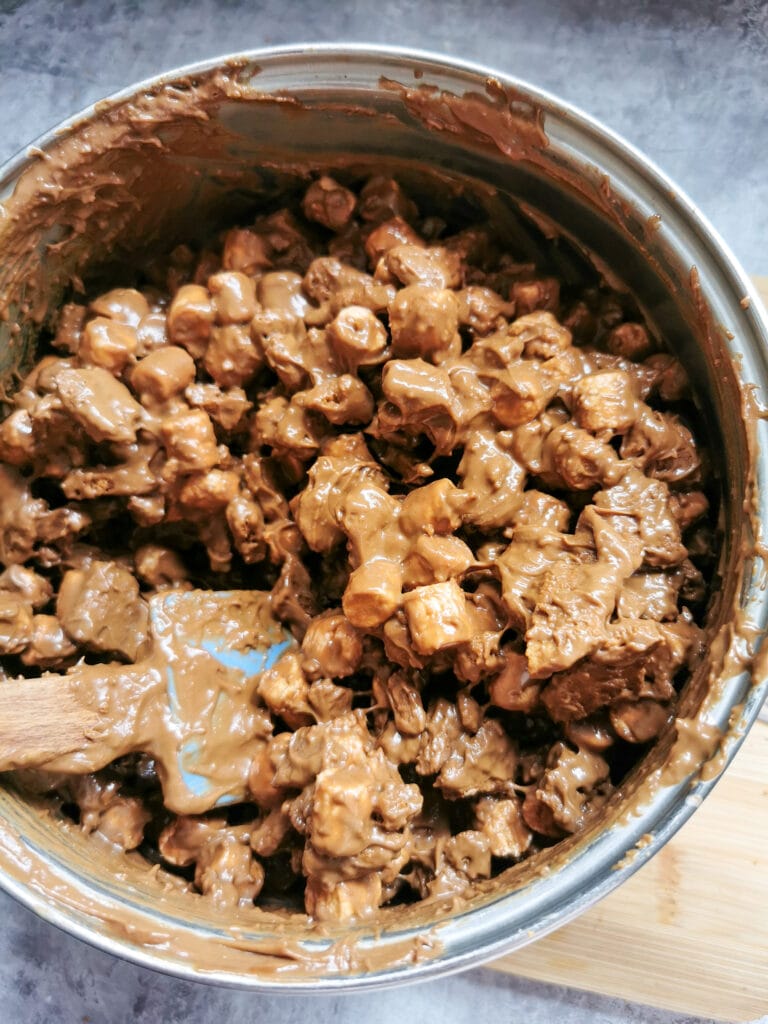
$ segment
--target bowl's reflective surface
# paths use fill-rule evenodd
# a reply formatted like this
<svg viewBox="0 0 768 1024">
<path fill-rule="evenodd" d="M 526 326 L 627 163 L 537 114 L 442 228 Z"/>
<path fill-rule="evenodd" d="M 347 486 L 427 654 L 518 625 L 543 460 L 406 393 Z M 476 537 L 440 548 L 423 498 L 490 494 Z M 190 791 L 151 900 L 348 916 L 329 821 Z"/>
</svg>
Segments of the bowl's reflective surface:
<svg viewBox="0 0 768 1024">
<path fill-rule="evenodd" d="M 452 180 L 464 176 L 480 183 L 515 231 L 526 231 L 513 198 L 550 219 L 565 234 L 594 256 L 631 286 L 646 316 L 681 356 L 695 383 L 715 459 L 724 471 L 722 587 L 712 607 L 713 632 L 731 619 L 734 601 L 761 634 L 768 616 L 768 597 L 761 588 L 763 561 L 753 556 L 750 530 L 768 522 L 768 490 L 762 484 L 766 466 L 752 464 L 738 375 L 768 394 L 767 330 L 756 302 L 742 304 L 751 289 L 740 269 L 690 204 L 651 166 L 613 135 L 557 100 L 497 74 L 518 112 L 541 118 L 547 143 L 534 153 L 507 152 L 482 131 L 463 133 L 429 126 L 383 78 L 411 87 L 429 85 L 457 94 L 484 92 L 489 72 L 424 55 L 379 50 L 304 47 L 245 55 L 239 77 L 264 94 L 290 94 L 302 104 L 265 103 L 248 96 L 223 98 L 211 106 L 209 120 L 181 135 L 167 119 L 139 127 L 162 138 L 164 149 L 135 145 L 121 136 L 105 155 L 103 169 L 129 177 L 133 185 L 119 196 L 114 222 L 122 227 L 88 243 L 75 231 L 53 257 L 44 245 L 62 238 L 45 227 L 33 241 L 43 271 L 35 287 L 53 305 L 71 272 L 114 275 L 114 247 L 122 260 L 148 246 L 204 232 L 220 219 L 234 219 L 282 180 L 262 168 L 292 159 L 329 167 L 341 153 L 379 168 L 389 159 L 406 175 L 425 162 Z M 715 779 L 692 773 L 672 785 L 656 785 L 673 735 L 633 781 L 632 813 L 616 806 L 604 826 L 581 837 L 539 870 L 514 871 L 470 908 L 432 920 L 403 921 L 384 913 L 380 932 L 360 929 L 360 949 L 379 950 L 428 931 L 430 947 L 418 961 L 366 966 L 305 978 L 241 951 L 266 935 L 258 920 L 232 922 L 208 917 L 199 900 L 171 892 L 159 902 L 155 886 L 129 864 L 121 876 L 95 868 L 89 841 L 43 817 L 7 790 L 0 792 L 0 884 L 47 919 L 115 954 L 181 975 L 244 985 L 299 989 L 373 987 L 459 969 L 524 944 L 562 924 L 602 897 L 662 846 L 707 794 Z M 744 639 L 734 638 L 723 685 L 711 687 L 703 670 L 684 694 L 681 714 L 721 726 L 727 733 L 716 767 L 724 767 L 759 710 L 766 684 L 753 685 Z M 66 146 L 88 129 L 88 117 L 102 118 L 156 84 L 144 83 L 38 141 L 43 150 Z M 23 173 L 39 158 L 21 155 L 0 171 L 0 197 L 8 198 Z M 1 324 L 0 366 L 6 378 L 26 353 Z M 36 229 L 32 220 L 0 223 L 0 251 L 5 252 L 12 234 Z M 212 62 L 159 79 L 200 79 L 217 66 Z M 80 212 L 87 221 L 88 209 L 82 180 L 72 190 Z M 164 182 L 161 204 L 141 184 L 155 178 Z M 768 452 L 768 425 L 755 419 L 758 446 Z M 302 923 L 287 924 L 288 938 L 303 942 Z M 11 289 L 9 272 L 0 268 L 0 295 Z M 690 280 L 695 266 L 707 309 Z M 329 942 L 313 936 L 306 945 L 319 950 Z M 745 501 L 754 503 L 753 519 L 744 515 Z M 712 651 L 713 664 L 728 653 Z"/>
</svg>

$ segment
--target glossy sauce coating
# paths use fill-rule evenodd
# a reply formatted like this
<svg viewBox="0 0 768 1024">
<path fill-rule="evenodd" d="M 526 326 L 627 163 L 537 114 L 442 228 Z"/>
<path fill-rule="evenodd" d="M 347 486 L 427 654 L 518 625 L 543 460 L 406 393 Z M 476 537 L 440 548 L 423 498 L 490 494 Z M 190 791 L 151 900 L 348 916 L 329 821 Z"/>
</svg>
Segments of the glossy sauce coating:
<svg viewBox="0 0 768 1024">
<path fill-rule="evenodd" d="M 505 252 L 486 225 L 458 230 L 420 212 L 393 179 L 372 178 L 355 191 L 325 175 L 312 183 L 296 207 L 266 214 L 198 254 L 181 246 L 140 290 L 122 287 L 62 311 L 53 346 L 22 383 L 0 432 L 1 646 L 13 671 L 64 670 L 79 658 L 135 661 L 146 639 L 147 596 L 170 587 L 271 589 L 271 612 L 291 628 L 300 646 L 261 677 L 256 688 L 263 742 L 246 775 L 252 802 L 197 818 L 172 815 L 162 806 L 152 759 L 136 754 L 93 776 L 29 775 L 21 784 L 56 791 L 84 827 L 175 869 L 221 906 L 301 900 L 310 917 L 324 922 L 366 917 L 388 902 L 456 893 L 584 826 L 674 714 L 676 690 L 702 652 L 703 565 L 712 557 L 704 460 L 681 413 L 689 396 L 684 370 L 605 287 L 577 293 Z"/>
</svg>

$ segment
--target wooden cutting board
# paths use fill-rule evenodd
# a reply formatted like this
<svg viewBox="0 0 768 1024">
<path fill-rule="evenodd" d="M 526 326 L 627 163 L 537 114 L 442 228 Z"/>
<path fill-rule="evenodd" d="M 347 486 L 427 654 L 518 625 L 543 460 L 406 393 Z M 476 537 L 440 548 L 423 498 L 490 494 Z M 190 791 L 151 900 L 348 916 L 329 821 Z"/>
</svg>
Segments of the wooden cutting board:
<svg viewBox="0 0 768 1024">
<path fill-rule="evenodd" d="M 499 970 L 542 981 L 569 986 L 684 1013 L 733 1022 L 753 1021 L 768 1013 L 768 724 L 758 721 L 715 790 L 678 833 L 646 866 L 591 910 L 554 933 L 490 965 Z M 754 280 L 768 307 L 768 277 Z"/>
<path fill-rule="evenodd" d="M 556 932 L 490 965 L 496 969 L 530 978 L 578 988 L 685 1013 L 732 1022 L 752 1021 L 768 1013 L 768 724 L 758 722 L 713 792 L 674 838 L 644 867 L 596 906 Z"/>
</svg>

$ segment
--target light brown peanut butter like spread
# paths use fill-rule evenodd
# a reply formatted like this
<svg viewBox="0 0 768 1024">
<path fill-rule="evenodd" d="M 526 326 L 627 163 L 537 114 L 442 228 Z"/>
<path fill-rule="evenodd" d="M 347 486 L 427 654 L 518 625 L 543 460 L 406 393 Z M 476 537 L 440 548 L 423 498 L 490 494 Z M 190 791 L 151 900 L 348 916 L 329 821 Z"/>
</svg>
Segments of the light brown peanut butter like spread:
<svg viewBox="0 0 768 1024">
<path fill-rule="evenodd" d="M 558 282 L 515 265 L 486 227 L 457 233 L 424 220 L 394 180 L 374 177 L 353 191 L 327 175 L 312 181 L 297 209 L 279 209 L 229 233 L 199 256 L 182 247 L 142 290 L 122 286 L 63 312 L 51 349 L 23 380 L 2 426 L 5 565 L 48 599 L 40 611 L 8 581 L 6 651 L 24 668 L 66 668 L 83 656 L 140 661 L 148 645 L 148 597 L 170 587 L 272 585 L 271 612 L 290 627 L 301 646 L 262 674 L 254 689 L 260 752 L 245 770 L 250 798 L 233 825 L 224 811 L 197 819 L 149 809 L 154 793 L 151 725 L 132 705 L 116 715 L 130 732 L 114 755 L 138 752 L 102 774 L 48 782 L 83 811 L 83 800 L 97 800 L 85 823 L 125 848 L 144 848 L 170 869 L 193 870 L 195 887 L 224 905 L 254 904 L 273 857 L 290 864 L 292 885 L 316 921 L 360 919 L 393 900 L 462 891 L 506 864 L 583 826 L 611 794 L 611 751 L 649 743 L 674 715 L 675 677 L 700 656 L 701 632 L 694 618 L 706 588 L 685 543 L 707 519 L 706 476 L 691 431 L 669 402 L 687 398 L 685 373 L 607 291 L 561 298 Z M 107 760 L 102 751 L 58 758 L 49 769 L 85 773 Z M 111 699 L 136 700 L 114 669 Z M 45 480 L 49 500 L 32 496 L 33 481 Z M 192 671 L 177 686 L 203 686 Z"/>
<path fill-rule="evenodd" d="M 395 179 L 317 174 L 305 191 L 199 248 L 180 246 L 139 280 L 63 307 L 48 351 L 20 384 L 0 429 L 2 647 L 9 676 L 65 670 L 79 660 L 134 662 L 142 652 L 148 596 L 172 588 L 271 590 L 270 612 L 294 633 L 298 647 L 258 680 L 255 696 L 264 742 L 247 771 L 248 801 L 193 817 L 167 811 L 151 756 L 135 753 L 94 774 L 25 773 L 16 783 L 31 793 L 48 793 L 82 828 L 155 865 L 226 912 L 262 919 L 276 903 L 305 911 L 318 928 L 379 917 L 381 909 L 444 899 L 466 900 L 501 872 L 591 825 L 625 776 L 675 715 L 677 693 L 702 654 L 706 580 L 717 553 L 710 501 L 717 491 L 695 436 L 695 415 L 685 371 L 644 325 L 630 299 L 599 283 L 576 287 L 516 258 L 487 223 L 456 226 L 421 210 Z"/>
</svg>

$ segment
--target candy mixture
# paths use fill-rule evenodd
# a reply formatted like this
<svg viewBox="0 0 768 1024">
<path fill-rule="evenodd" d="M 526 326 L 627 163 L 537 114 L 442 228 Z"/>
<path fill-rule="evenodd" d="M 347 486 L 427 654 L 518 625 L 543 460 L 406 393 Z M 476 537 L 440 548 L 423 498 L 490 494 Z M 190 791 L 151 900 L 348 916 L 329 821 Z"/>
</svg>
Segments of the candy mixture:
<svg viewBox="0 0 768 1024">
<path fill-rule="evenodd" d="M 380 177 L 344 184 L 322 175 L 294 202 L 225 233 L 208 249 L 179 248 L 146 268 L 143 281 L 62 308 L 50 349 L 19 384 L 0 427 L 0 643 L 6 678 L 64 671 L 78 663 L 140 662 L 148 637 L 148 597 L 166 589 L 269 590 L 271 611 L 297 642 L 256 685 L 259 752 L 247 769 L 250 800 L 196 816 L 172 814 L 164 805 L 157 764 L 140 748 L 97 773 L 18 772 L 18 786 L 49 793 L 84 828 L 175 873 L 223 907 L 278 903 L 303 908 L 316 921 L 341 921 L 373 914 L 384 904 L 464 893 L 472 884 L 585 827 L 673 716 L 677 692 L 701 654 L 706 573 L 715 553 L 705 454 L 691 432 L 694 410 L 684 369 L 642 322 L 628 297 L 599 284 L 578 288 L 514 257 L 488 224 L 458 227 L 420 211 L 394 179 Z"/>
</svg>

